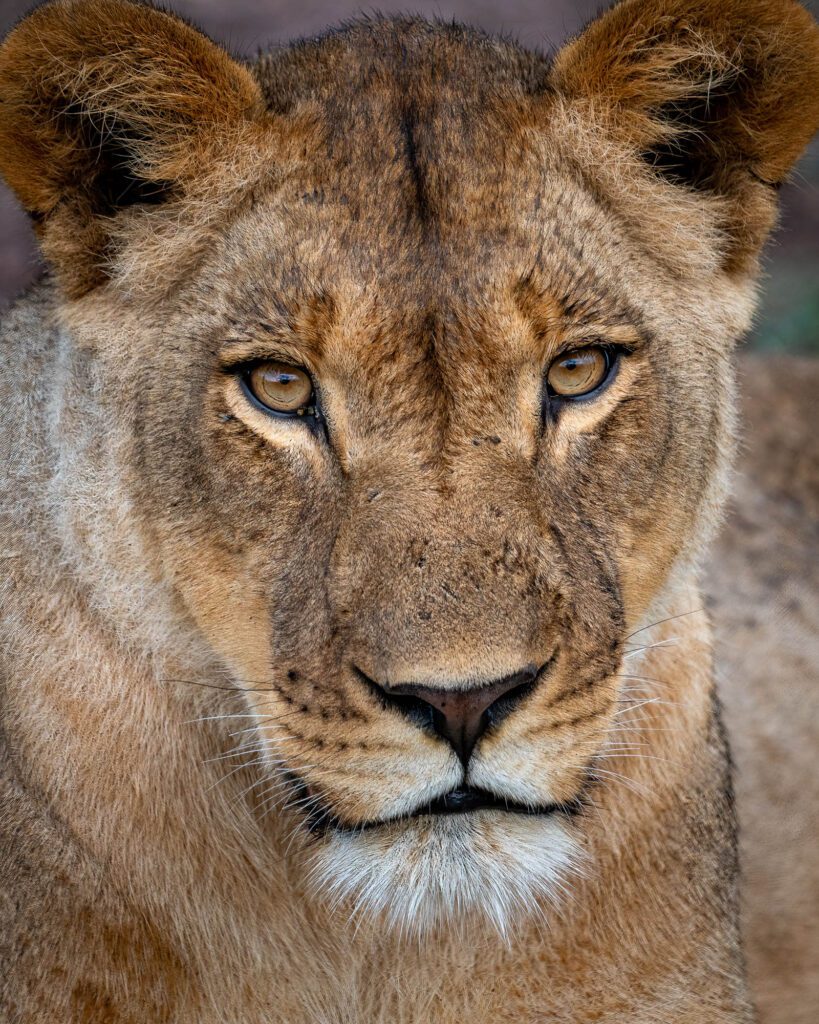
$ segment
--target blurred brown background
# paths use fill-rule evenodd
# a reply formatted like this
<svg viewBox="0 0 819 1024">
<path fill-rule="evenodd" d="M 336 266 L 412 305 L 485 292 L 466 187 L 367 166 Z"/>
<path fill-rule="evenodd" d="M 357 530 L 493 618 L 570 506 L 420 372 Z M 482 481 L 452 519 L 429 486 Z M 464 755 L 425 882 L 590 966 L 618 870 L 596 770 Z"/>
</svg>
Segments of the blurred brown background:
<svg viewBox="0 0 819 1024">
<path fill-rule="evenodd" d="M 792 182 L 784 189 L 781 228 L 767 248 L 764 300 L 750 344 L 757 348 L 798 351 L 819 355 L 819 140 L 805 156 Z M 297 37 L 316 34 L 329 25 L 377 8 L 352 0 L 169 0 L 169 6 L 191 19 L 236 54 L 247 56 Z M 601 0 L 438 0 L 383 0 L 375 6 L 384 14 L 411 11 L 434 17 L 454 18 L 515 37 L 525 45 L 549 51 L 556 48 L 606 4 Z M 0 185 L 0 309 L 38 273 L 36 248 L 26 219 L 4 186 Z M 0 0 L 0 37 L 34 4 L 31 0 Z M 807 4 L 816 13 L 818 0 Z"/>
</svg>

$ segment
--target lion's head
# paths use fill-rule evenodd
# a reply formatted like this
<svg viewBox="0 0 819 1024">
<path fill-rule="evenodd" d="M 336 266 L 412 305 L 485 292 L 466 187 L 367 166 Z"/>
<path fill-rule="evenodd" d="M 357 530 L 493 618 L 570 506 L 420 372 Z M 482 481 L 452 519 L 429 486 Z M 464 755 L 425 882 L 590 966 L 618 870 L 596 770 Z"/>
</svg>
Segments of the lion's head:
<svg viewBox="0 0 819 1024">
<path fill-rule="evenodd" d="M 123 0 L 51 3 L 23 23 L 0 52 L 0 166 L 35 219 L 64 297 L 59 429 L 65 434 L 65 530 L 100 612 L 118 623 L 125 642 L 149 643 L 160 656 L 184 643 L 204 649 L 245 702 L 239 743 L 260 778 L 258 805 L 301 825 L 318 885 L 413 928 L 479 904 L 503 928 L 513 905 L 556 893 L 582 848 L 583 805 L 616 721 L 627 639 L 693 562 L 715 516 L 731 444 L 731 346 L 749 324 L 757 253 L 774 217 L 774 191 L 809 135 L 817 113 L 799 70 L 817 60 L 816 33 L 795 3 L 624 0 L 551 61 L 461 27 L 413 20 L 370 20 L 243 67 L 174 16 Z"/>
</svg>

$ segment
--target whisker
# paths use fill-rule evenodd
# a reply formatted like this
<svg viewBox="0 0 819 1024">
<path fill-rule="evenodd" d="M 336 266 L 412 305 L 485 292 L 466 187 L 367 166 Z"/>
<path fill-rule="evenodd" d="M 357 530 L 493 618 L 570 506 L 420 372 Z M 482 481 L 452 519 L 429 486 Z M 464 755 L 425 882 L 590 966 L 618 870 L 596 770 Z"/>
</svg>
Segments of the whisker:
<svg viewBox="0 0 819 1024">
<path fill-rule="evenodd" d="M 624 640 L 628 640 L 635 636 L 639 633 L 671 621 L 684 617 L 706 611 L 705 606 L 697 608 L 661 619 L 639 628 L 626 636 Z"/>
<path fill-rule="evenodd" d="M 238 765 L 226 774 L 218 779 L 207 788 L 204 792 L 210 792 L 229 778 L 241 770 L 262 764 L 267 764 L 266 759 L 262 757 L 256 760 L 249 762 L 244 762 Z M 257 784 L 254 781 L 253 785 Z M 248 789 L 252 788 L 252 784 L 249 788 Z M 240 796 L 244 795 L 244 791 L 241 795 Z"/>
<path fill-rule="evenodd" d="M 614 678 L 620 678 L 628 680 L 647 682 L 663 687 L 667 688 L 670 686 L 667 682 L 650 677 L 621 673 L 617 673 Z"/>
<path fill-rule="evenodd" d="M 639 752 L 618 751 L 614 750 L 610 754 L 602 753 L 595 755 L 595 760 L 599 759 L 616 760 L 620 758 L 628 758 L 658 761 L 679 768 L 683 767 L 680 763 L 657 755 L 652 755 Z"/>
<path fill-rule="evenodd" d="M 213 684 L 198 680 L 193 680 L 177 678 L 163 677 L 159 681 L 165 683 L 180 683 L 212 689 L 234 692 L 238 694 L 245 692 L 270 692 L 276 688 L 269 685 L 263 688 L 257 689 L 247 686 Z"/>
<path fill-rule="evenodd" d="M 629 648 L 623 656 L 624 659 L 631 657 L 648 650 L 659 649 L 676 646 L 678 645 L 679 637 L 671 638 L 652 644 L 645 645 L 634 648 Z"/>
<path fill-rule="evenodd" d="M 202 761 L 202 764 L 209 764 L 241 756 L 244 754 L 257 753 L 261 754 L 265 752 L 265 747 L 261 745 L 257 746 L 238 746 L 224 753 L 207 758 Z"/>
<path fill-rule="evenodd" d="M 688 729 L 681 727 L 662 727 L 643 725 L 638 722 L 630 722 L 614 723 L 611 727 L 611 731 L 615 733 L 630 733 L 634 732 L 649 733 L 688 734 Z"/>
<path fill-rule="evenodd" d="M 651 744 L 647 743 L 638 743 L 621 744 L 617 743 L 610 743 L 605 746 L 604 750 L 629 750 L 643 748 L 651 748 Z"/>
<path fill-rule="evenodd" d="M 260 723 L 248 728 L 235 731 L 228 734 L 231 737 L 241 736 L 250 733 L 258 733 L 272 729 L 282 728 L 279 724 L 278 720 L 271 723 Z"/>
<path fill-rule="evenodd" d="M 196 724 L 202 722 L 232 719 L 258 719 L 258 715 L 246 713 L 237 713 L 235 714 L 230 713 L 222 715 L 211 715 L 184 721 L 180 724 L 188 725 L 189 724 Z"/>
<path fill-rule="evenodd" d="M 660 698 L 648 698 L 642 701 L 632 702 L 631 706 L 623 708 L 613 713 L 613 718 L 629 711 L 633 711 L 650 704 L 662 703 Z"/>
<path fill-rule="evenodd" d="M 592 765 L 591 770 L 592 774 L 602 774 L 618 782 L 636 794 L 648 799 L 649 798 L 654 799 L 654 792 L 621 774 L 597 767 L 596 765 Z"/>
</svg>

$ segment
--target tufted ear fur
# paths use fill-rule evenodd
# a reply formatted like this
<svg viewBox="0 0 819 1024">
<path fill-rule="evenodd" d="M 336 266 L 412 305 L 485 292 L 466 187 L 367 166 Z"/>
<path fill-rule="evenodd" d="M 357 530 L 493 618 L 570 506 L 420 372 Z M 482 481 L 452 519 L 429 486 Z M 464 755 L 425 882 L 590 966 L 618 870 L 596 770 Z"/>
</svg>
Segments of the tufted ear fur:
<svg viewBox="0 0 819 1024">
<path fill-rule="evenodd" d="M 209 165 L 263 114 L 261 93 L 251 74 L 208 39 L 177 17 L 132 0 L 55 0 L 29 14 L 11 33 L 0 48 L 0 170 L 34 220 L 46 255 L 54 263 L 69 293 L 78 295 L 104 280 L 119 216 L 131 208 L 181 201 L 195 190 Z"/>
<path fill-rule="evenodd" d="M 729 271 L 751 267 L 774 219 L 774 191 L 819 126 L 819 29 L 810 14 L 795 0 L 622 0 L 596 20 L 557 56 L 552 79 L 558 93 L 580 108 L 581 115 L 623 143 L 667 184 L 720 199 L 726 236 L 725 261 Z"/>
</svg>

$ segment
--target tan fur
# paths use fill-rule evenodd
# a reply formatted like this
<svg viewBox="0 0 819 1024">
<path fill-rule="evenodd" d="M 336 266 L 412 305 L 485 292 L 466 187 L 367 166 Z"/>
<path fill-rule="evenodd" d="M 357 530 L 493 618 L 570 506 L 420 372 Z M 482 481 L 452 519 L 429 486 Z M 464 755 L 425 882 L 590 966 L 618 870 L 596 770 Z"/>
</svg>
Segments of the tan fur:
<svg viewBox="0 0 819 1024">
<path fill-rule="evenodd" d="M 819 443 L 812 427 L 819 390 L 819 367 L 815 360 L 790 358 L 746 359 L 741 366 L 742 420 L 748 440 L 741 450 L 733 497 L 708 576 L 708 593 L 713 597 L 717 639 L 717 663 L 736 768 L 736 786 L 739 812 L 744 925 L 750 980 L 761 1020 L 775 1024 L 811 1024 L 819 1001 L 819 858 L 816 851 L 819 816 L 819 777 L 816 770 L 817 726 L 819 719 L 819 603 L 817 599 L 817 524 L 819 520 Z"/>
<path fill-rule="evenodd" d="M 120 0 L 59 0 L 26 18 L 0 48 L 0 168 L 36 219 L 53 271 L 3 321 L 3 540 L 0 1005 L 8 1021 L 399 1024 L 532 1021 L 743 1022 L 752 1020 L 739 937 L 733 799 L 697 566 L 719 514 L 734 434 L 732 348 L 752 317 L 757 252 L 775 216 L 774 190 L 819 122 L 819 39 L 808 14 L 789 0 L 678 4 L 670 0 L 624 0 L 551 62 L 458 26 L 376 18 L 242 67 L 174 16 Z M 482 810 L 443 818 L 405 816 L 464 780 L 449 746 L 378 700 L 356 670 L 379 682 L 469 689 L 532 665 L 544 666 L 533 692 L 481 740 L 467 769 L 470 782 L 529 806 L 562 805 L 548 816 Z M 244 396 L 235 368 L 260 357 L 304 364 L 317 380 L 325 425 L 269 417 Z M 609 386 L 592 400 L 542 412 L 542 376 L 556 352 L 592 341 L 628 347 Z"/>
</svg>

